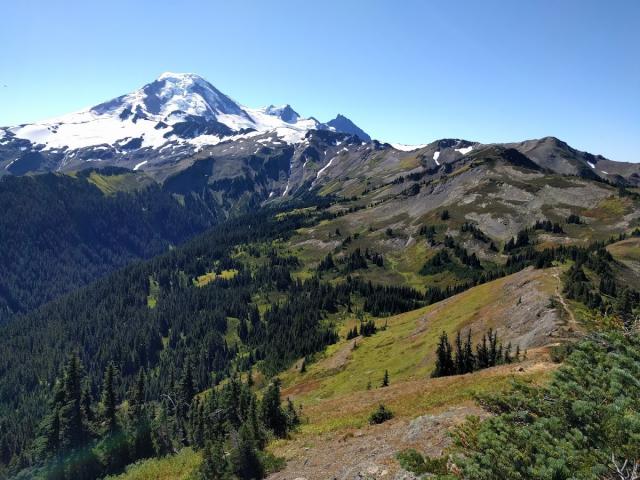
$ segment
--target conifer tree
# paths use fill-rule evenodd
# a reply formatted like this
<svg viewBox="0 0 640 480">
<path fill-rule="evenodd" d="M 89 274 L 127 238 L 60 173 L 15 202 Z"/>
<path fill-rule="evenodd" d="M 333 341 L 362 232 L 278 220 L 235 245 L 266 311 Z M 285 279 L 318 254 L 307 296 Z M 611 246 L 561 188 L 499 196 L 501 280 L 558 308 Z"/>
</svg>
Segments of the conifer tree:
<svg viewBox="0 0 640 480">
<path fill-rule="evenodd" d="M 300 373 L 305 373 L 306 371 L 306 356 L 304 356 L 300 368 Z"/>
<path fill-rule="evenodd" d="M 228 461 L 225 457 L 222 444 L 220 441 L 213 441 L 207 443 L 204 448 L 202 458 L 203 456 L 202 462 L 199 467 L 196 476 L 198 480 L 227 480 L 230 476 Z"/>
<path fill-rule="evenodd" d="M 293 428 L 299 424 L 300 420 L 297 412 L 293 403 L 290 398 L 287 398 L 287 408 L 286 412 L 287 420 L 287 425 L 289 429 Z"/>
<path fill-rule="evenodd" d="M 117 421 L 116 416 L 117 404 L 114 386 L 115 369 L 113 364 L 109 363 L 105 372 L 102 388 L 100 407 L 100 417 L 104 434 L 111 434 L 115 432 L 117 428 Z"/>
<path fill-rule="evenodd" d="M 469 330 L 467 336 L 464 347 L 464 358 L 465 362 L 464 367 L 464 373 L 470 373 L 474 371 L 475 367 L 475 358 L 473 352 L 471 333 L 471 330 Z"/>
<path fill-rule="evenodd" d="M 247 425 L 242 425 L 237 436 L 236 446 L 231 453 L 231 461 L 235 475 L 241 480 L 258 480 L 264 478 L 264 469 L 257 452 L 253 437 Z"/>
<path fill-rule="evenodd" d="M 143 368 L 139 372 L 129 400 L 129 421 L 131 428 L 131 455 L 132 459 L 148 458 L 154 454 L 151 433 L 151 426 L 149 416 L 145 402 L 145 382 L 146 378 Z"/>
<path fill-rule="evenodd" d="M 434 377 L 439 377 L 451 375 L 454 373 L 454 368 L 451 350 L 452 350 L 450 343 L 449 343 L 447 334 L 443 331 L 440 337 L 436 353 L 436 367 L 432 375 Z"/>
<path fill-rule="evenodd" d="M 95 419 L 92 404 L 92 399 L 89 386 L 86 381 L 82 391 L 81 402 L 82 413 L 90 429 Z"/>
<path fill-rule="evenodd" d="M 181 377 L 179 381 L 175 408 L 175 418 L 180 442 L 185 446 L 188 442 L 188 436 L 187 425 L 189 418 L 189 413 L 196 390 L 194 382 L 191 361 L 187 360 Z"/>
<path fill-rule="evenodd" d="M 508 364 L 512 363 L 513 359 L 512 360 L 511 354 L 512 346 L 510 342 L 509 342 L 506 347 L 504 351 L 504 355 L 503 358 L 504 363 Z"/>
<path fill-rule="evenodd" d="M 56 381 L 54 385 L 52 397 L 49 403 L 49 413 L 44 419 L 40 427 L 40 436 L 37 442 L 37 450 L 38 456 L 42 459 L 47 458 L 58 452 L 60 445 L 60 411 L 61 407 L 64 402 L 64 392 L 60 381 Z"/>
<path fill-rule="evenodd" d="M 87 436 L 82 416 L 81 399 L 82 394 L 81 389 L 81 366 L 79 358 L 75 353 L 70 358 L 64 370 L 62 386 L 63 394 L 64 399 L 59 411 L 60 423 L 60 446 L 63 451 L 69 451 L 82 445 Z"/>
<path fill-rule="evenodd" d="M 184 368 L 182 376 L 179 383 L 178 396 L 179 403 L 183 405 L 190 405 L 192 400 L 194 397 L 196 392 L 196 388 L 194 382 L 192 365 L 190 360 L 187 360 L 186 364 Z"/>
<path fill-rule="evenodd" d="M 455 346 L 454 368 L 456 374 L 461 374 L 466 373 L 465 370 L 466 361 L 461 338 L 461 333 L 459 330 L 456 335 Z"/>
<path fill-rule="evenodd" d="M 492 332 L 494 331 L 489 327 L 488 336 L 489 344 L 489 348 L 487 366 L 491 367 L 496 365 L 498 362 L 498 357 L 497 336 L 497 332 Z"/>
<path fill-rule="evenodd" d="M 280 391 L 280 381 L 276 378 L 269 386 L 263 397 L 261 405 L 261 419 L 266 428 L 273 431 L 276 436 L 281 438 L 286 436 L 287 428 L 287 421 L 286 416 L 281 406 Z"/>
<path fill-rule="evenodd" d="M 486 334 L 483 334 L 482 340 L 481 344 L 477 345 L 476 349 L 477 369 L 483 369 L 489 367 L 489 349 L 487 345 L 487 338 Z"/>
<path fill-rule="evenodd" d="M 388 370 L 385 370 L 383 377 L 383 379 L 381 385 L 382 387 L 386 387 L 389 386 L 389 377 Z"/>
<path fill-rule="evenodd" d="M 107 473 L 116 473 L 122 470 L 129 461 L 129 448 L 126 437 L 123 433 L 117 418 L 117 408 L 118 402 L 115 391 L 115 384 L 116 370 L 112 362 L 107 367 L 105 371 L 101 395 L 100 408 L 100 418 L 103 436 L 96 449 L 106 472 Z"/>
<path fill-rule="evenodd" d="M 247 424 L 254 439 L 255 444 L 256 448 L 261 450 L 265 447 L 267 439 L 265 433 L 261 424 L 258 418 L 257 405 L 255 396 L 252 396 L 251 402 L 249 408 Z"/>
</svg>

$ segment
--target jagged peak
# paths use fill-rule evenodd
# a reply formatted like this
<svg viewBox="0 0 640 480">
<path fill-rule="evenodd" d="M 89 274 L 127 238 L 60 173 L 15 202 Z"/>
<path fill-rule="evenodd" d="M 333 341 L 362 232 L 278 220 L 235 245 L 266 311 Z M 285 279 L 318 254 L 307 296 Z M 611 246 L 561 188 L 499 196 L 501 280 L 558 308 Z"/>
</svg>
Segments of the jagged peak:
<svg viewBox="0 0 640 480">
<path fill-rule="evenodd" d="M 265 113 L 269 115 L 277 117 L 284 121 L 288 123 L 295 123 L 301 116 L 288 104 L 283 104 L 281 105 L 270 105 L 264 109 Z"/>
<path fill-rule="evenodd" d="M 361 139 L 365 141 L 371 141 L 371 137 L 351 120 L 347 117 L 339 113 L 335 118 L 326 123 L 326 125 L 340 132 L 349 134 L 356 135 Z"/>
</svg>

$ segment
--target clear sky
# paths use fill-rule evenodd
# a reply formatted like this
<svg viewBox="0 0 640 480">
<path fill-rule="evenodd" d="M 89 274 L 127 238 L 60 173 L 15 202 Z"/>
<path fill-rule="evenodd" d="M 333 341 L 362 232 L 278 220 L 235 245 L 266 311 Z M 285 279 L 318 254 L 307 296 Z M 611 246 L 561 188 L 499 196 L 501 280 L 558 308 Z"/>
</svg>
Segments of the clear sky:
<svg viewBox="0 0 640 480">
<path fill-rule="evenodd" d="M 640 161 L 640 0 L 561 0 L 321 1 L 107 0 L 15 0 L 3 2 L 0 17 L 0 125 L 15 125 L 73 111 L 134 90 L 166 71 L 198 73 L 237 101 L 249 106 L 289 103 L 301 114 L 327 120 L 342 112 L 374 137 L 387 141 L 414 144 L 450 136 L 485 142 L 510 141 L 554 135 L 577 148 L 623 161 Z"/>
</svg>

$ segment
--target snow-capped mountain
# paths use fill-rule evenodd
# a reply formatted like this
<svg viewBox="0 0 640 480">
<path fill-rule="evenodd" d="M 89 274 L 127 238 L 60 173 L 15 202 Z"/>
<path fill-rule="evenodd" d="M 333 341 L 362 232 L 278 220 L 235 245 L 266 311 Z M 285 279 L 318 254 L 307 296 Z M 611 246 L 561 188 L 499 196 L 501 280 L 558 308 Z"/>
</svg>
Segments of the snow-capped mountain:
<svg viewBox="0 0 640 480">
<path fill-rule="evenodd" d="M 424 167 L 447 169 L 463 157 L 482 155 L 483 148 L 491 146 L 459 139 L 444 139 L 421 145 L 389 144 L 371 141 L 370 136 L 342 114 L 323 124 L 313 117 L 304 118 L 288 104 L 254 108 L 242 105 L 220 91 L 200 76 L 188 73 L 164 73 L 154 81 L 133 92 L 80 111 L 43 121 L 12 127 L 0 128 L 0 175 L 79 170 L 91 166 L 115 166 L 144 171 L 158 181 L 176 183 L 176 178 L 188 178 L 191 183 L 201 176 L 208 182 L 229 182 L 234 190 L 241 179 L 250 180 L 252 192 L 259 191 L 262 197 L 282 196 L 319 187 L 324 181 L 351 182 L 354 175 L 383 176 L 398 162 L 412 163 L 411 158 L 419 158 Z M 495 146 L 516 149 L 542 168 L 559 173 L 640 185 L 640 170 L 636 164 L 624 164 L 576 150 L 557 139 L 548 138 Z M 366 165 L 372 157 L 376 166 L 372 171 Z"/>
<path fill-rule="evenodd" d="M 152 82 L 133 92 L 80 111 L 35 123 L 0 129 L 0 165 L 6 173 L 22 174 L 31 171 L 63 170 L 79 168 L 86 162 L 100 162 L 134 168 L 146 164 L 175 160 L 191 154 L 204 146 L 217 144 L 228 139 L 253 136 L 269 132 L 286 143 L 299 143 L 310 130 L 329 130 L 353 134 L 359 132 L 367 141 L 370 137 L 345 117 L 340 116 L 328 123 L 322 123 L 313 118 L 303 118 L 289 105 L 252 108 L 241 105 L 196 74 L 166 72 Z"/>
</svg>

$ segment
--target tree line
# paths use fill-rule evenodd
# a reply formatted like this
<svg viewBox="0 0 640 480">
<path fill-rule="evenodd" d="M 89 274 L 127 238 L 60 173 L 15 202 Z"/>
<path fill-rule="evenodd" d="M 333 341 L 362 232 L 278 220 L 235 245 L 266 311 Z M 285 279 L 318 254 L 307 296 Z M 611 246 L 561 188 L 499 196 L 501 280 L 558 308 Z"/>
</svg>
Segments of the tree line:
<svg viewBox="0 0 640 480">
<path fill-rule="evenodd" d="M 440 377 L 465 374 L 502 364 L 507 364 L 520 360 L 520 349 L 518 345 L 513 352 L 511 342 L 504 346 L 498 340 L 497 332 L 490 328 L 482 337 L 481 342 L 475 345 L 475 353 L 472 343 L 471 330 L 468 331 L 464 342 L 460 330 L 457 334 L 453 347 L 450 343 L 446 332 L 442 332 L 435 352 L 436 362 L 432 377 Z"/>
<path fill-rule="evenodd" d="M 127 464 L 137 460 L 171 454 L 186 445 L 203 452 L 203 460 L 196 474 L 196 479 L 209 480 L 236 478 L 246 480 L 262 478 L 271 458 L 264 450 L 268 438 L 285 437 L 299 422 L 299 414 L 289 400 L 286 409 L 282 406 L 279 381 L 275 379 L 266 389 L 262 399 L 258 399 L 252 388 L 251 375 L 245 383 L 235 374 L 227 383 L 200 396 L 193 377 L 192 366 L 188 363 L 170 391 L 159 399 L 149 400 L 144 370 L 140 370 L 135 381 L 123 397 L 118 394 L 119 372 L 112 363 L 105 369 L 98 401 L 93 400 L 83 366 L 78 356 L 71 354 L 53 387 L 46 416 L 41 423 L 35 445 L 36 462 L 33 466 L 19 473 L 18 478 L 39 478 L 49 480 L 92 480 L 121 472 Z"/>
</svg>

